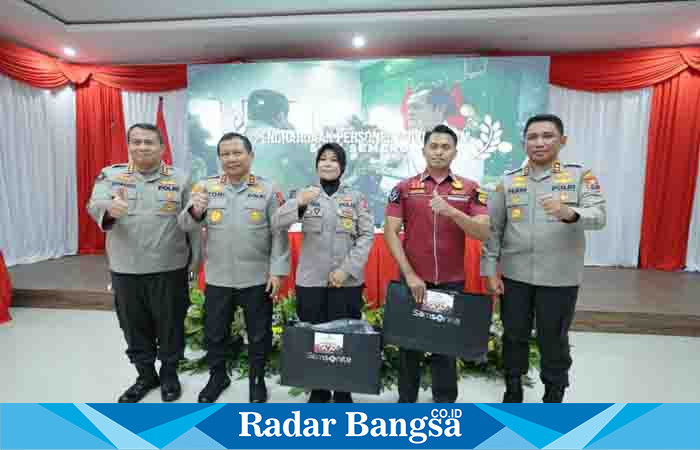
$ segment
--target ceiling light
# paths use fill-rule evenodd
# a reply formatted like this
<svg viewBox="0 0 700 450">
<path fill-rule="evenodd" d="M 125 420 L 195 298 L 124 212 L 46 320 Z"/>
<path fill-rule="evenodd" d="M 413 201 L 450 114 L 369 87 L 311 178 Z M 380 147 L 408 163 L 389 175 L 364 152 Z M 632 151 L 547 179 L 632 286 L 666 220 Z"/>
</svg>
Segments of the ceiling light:
<svg viewBox="0 0 700 450">
<path fill-rule="evenodd" d="M 355 48 L 362 48 L 365 46 L 366 42 L 365 38 L 362 36 L 358 35 L 354 37 L 353 36 L 352 43 Z"/>
<path fill-rule="evenodd" d="M 77 54 L 76 50 L 70 47 L 64 47 L 63 50 L 64 54 L 69 57 L 73 57 Z"/>
</svg>

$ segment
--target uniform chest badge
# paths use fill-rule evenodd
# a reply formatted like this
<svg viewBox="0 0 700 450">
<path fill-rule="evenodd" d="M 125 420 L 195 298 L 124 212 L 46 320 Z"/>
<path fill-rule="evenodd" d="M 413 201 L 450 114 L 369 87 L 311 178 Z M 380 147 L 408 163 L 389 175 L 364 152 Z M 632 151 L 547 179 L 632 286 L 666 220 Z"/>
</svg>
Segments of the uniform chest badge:
<svg viewBox="0 0 700 450">
<path fill-rule="evenodd" d="M 175 212 L 177 209 L 177 204 L 169 201 L 170 202 L 166 202 L 161 208 L 161 211 L 166 212 Z"/>
<path fill-rule="evenodd" d="M 260 211 L 254 210 L 249 213 L 250 220 L 255 223 L 257 223 L 261 221 L 262 219 L 262 214 Z"/>
<path fill-rule="evenodd" d="M 223 217 L 223 213 L 219 210 L 213 210 L 211 213 L 210 218 L 211 222 L 215 224 L 219 223 L 222 219 Z"/>
</svg>

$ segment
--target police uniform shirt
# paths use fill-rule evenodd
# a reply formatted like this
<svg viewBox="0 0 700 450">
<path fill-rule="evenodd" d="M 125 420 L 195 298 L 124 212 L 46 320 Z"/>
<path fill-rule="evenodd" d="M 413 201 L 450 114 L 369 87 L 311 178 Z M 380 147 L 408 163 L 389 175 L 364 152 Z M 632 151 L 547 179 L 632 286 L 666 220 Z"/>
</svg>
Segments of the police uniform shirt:
<svg viewBox="0 0 700 450">
<path fill-rule="evenodd" d="M 369 210 L 367 202 L 363 194 L 342 184 L 331 197 L 322 188 L 320 195 L 308 205 L 301 219 L 299 217 L 299 206 L 294 191 L 288 201 L 278 210 L 273 219 L 273 227 L 280 230 L 287 230 L 293 223 L 301 221 L 304 235 L 299 264 L 296 275 L 296 284 L 305 287 L 327 287 L 330 272 L 339 269 L 349 275 L 344 284 L 345 287 L 363 285 L 364 271 L 372 245 L 374 234 L 373 218 Z"/>
<path fill-rule="evenodd" d="M 162 163 L 158 169 L 149 174 L 139 173 L 132 164 L 118 164 L 103 168 L 96 180 L 88 206 L 88 212 L 102 230 L 107 232 L 106 245 L 110 269 L 114 272 L 125 274 L 144 274 L 170 271 L 180 269 L 187 265 L 189 253 L 185 232 L 178 226 L 177 217 L 189 200 L 190 182 L 183 172 Z M 106 213 L 113 199 L 120 192 L 125 192 L 128 204 L 128 213 L 123 218 L 106 220 Z"/>
<path fill-rule="evenodd" d="M 265 284 L 270 275 L 285 276 L 289 273 L 289 245 L 287 232 L 274 232 L 271 228 L 271 218 L 283 202 L 283 196 L 275 186 L 262 177 L 252 175 L 240 185 L 231 184 L 225 175 L 211 177 L 194 187 L 195 191 L 204 188 L 209 195 L 208 208 L 201 223 L 196 221 L 189 212 L 192 202 L 183 210 L 179 217 L 180 224 L 186 229 L 192 229 L 203 225 L 207 227 L 205 274 L 207 284 L 240 289 Z"/>
<path fill-rule="evenodd" d="M 552 167 L 539 174 L 535 174 L 528 165 L 505 174 L 496 191 L 491 194 L 489 205 L 491 236 L 483 245 L 481 272 L 482 276 L 492 276 L 497 273 L 499 261 L 503 276 L 518 281 L 540 286 L 577 286 L 582 282 L 585 246 L 584 230 L 598 230 L 604 227 L 606 220 L 605 200 L 598 181 L 592 171 L 577 164 L 564 164 L 556 160 Z M 545 194 L 549 194 L 571 208 L 578 217 L 571 223 L 566 223 L 546 213 L 538 198 Z"/>
</svg>

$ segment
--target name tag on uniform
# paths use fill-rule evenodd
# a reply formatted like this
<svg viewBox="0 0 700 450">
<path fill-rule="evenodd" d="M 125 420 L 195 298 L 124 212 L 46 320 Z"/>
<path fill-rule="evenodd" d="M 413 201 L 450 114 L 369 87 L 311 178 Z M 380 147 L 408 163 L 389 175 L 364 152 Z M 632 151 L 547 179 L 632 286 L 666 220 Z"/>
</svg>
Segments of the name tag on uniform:
<svg viewBox="0 0 700 450">
<path fill-rule="evenodd" d="M 463 196 L 448 195 L 447 199 L 452 201 L 463 202 L 467 202 L 469 199 L 469 197 Z"/>
<path fill-rule="evenodd" d="M 577 186 L 576 184 L 566 184 L 556 185 L 556 184 L 552 186 L 552 191 L 556 192 L 561 191 L 575 191 Z"/>
<path fill-rule="evenodd" d="M 319 202 L 312 202 L 312 203 L 308 205 L 305 214 L 306 217 L 319 217 L 322 215 L 321 212 L 322 210 Z"/>
</svg>

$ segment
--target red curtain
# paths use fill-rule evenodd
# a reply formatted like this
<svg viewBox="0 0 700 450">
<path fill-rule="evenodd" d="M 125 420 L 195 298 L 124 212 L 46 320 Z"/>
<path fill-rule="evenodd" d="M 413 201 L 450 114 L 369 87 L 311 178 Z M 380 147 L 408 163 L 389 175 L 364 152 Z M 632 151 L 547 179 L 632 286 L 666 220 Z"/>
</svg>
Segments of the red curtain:
<svg viewBox="0 0 700 450">
<path fill-rule="evenodd" d="M 100 169 L 106 165 L 128 161 L 127 155 L 122 107 L 121 90 L 154 92 L 181 89 L 187 87 L 187 65 L 169 65 L 105 66 L 71 64 L 0 39 L 0 73 L 39 88 L 49 89 L 61 87 L 69 83 L 76 85 L 77 167 L 79 230 L 79 253 L 95 253 L 104 251 L 104 236 L 89 218 L 84 208 L 89 197 L 94 180 Z"/>
<path fill-rule="evenodd" d="M 689 227 L 698 167 L 698 155 L 700 145 L 700 48 L 683 48 L 679 49 L 658 49 L 562 55 L 552 56 L 550 67 L 550 82 L 567 88 L 590 91 L 604 91 L 633 89 L 654 86 L 649 131 L 640 251 L 640 267 L 665 270 L 679 270 L 685 265 Z"/>
<path fill-rule="evenodd" d="M 11 320 L 9 309 L 11 302 L 12 288 L 10 278 L 5 263 L 2 251 L 0 251 L 0 324 L 4 323 Z"/>
<path fill-rule="evenodd" d="M 698 153 L 700 149 L 700 73 L 685 71 L 676 76 L 656 85 L 652 102 L 648 141 L 648 148 L 640 254 L 640 267 L 672 271 L 681 269 L 685 266 L 694 194 L 698 170 Z"/>
<path fill-rule="evenodd" d="M 89 199 L 95 179 L 104 166 L 128 161 L 122 103 L 121 90 L 103 85 L 91 79 L 76 89 L 76 113 L 77 143 L 76 154 L 79 230 L 79 254 L 103 253 L 105 246 L 104 235 L 88 215 L 85 207 Z"/>
</svg>

